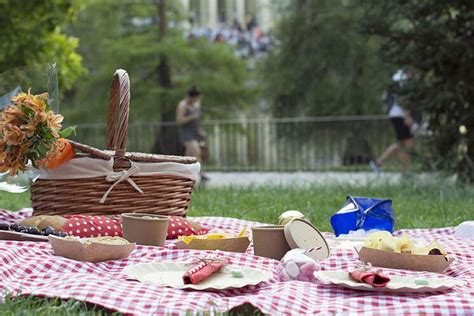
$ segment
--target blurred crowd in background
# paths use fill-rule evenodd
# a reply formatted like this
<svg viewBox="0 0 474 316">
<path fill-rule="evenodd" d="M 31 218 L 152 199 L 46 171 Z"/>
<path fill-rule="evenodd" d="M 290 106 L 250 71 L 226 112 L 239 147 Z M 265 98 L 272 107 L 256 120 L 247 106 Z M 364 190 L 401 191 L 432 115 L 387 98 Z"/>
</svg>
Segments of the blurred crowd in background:
<svg viewBox="0 0 474 316">
<path fill-rule="evenodd" d="M 216 29 L 212 29 L 208 27 L 203 27 L 193 26 L 190 31 L 185 32 L 185 37 L 189 39 L 196 38 L 206 38 L 210 41 L 218 43 L 227 43 L 233 47 L 237 57 L 244 58 L 259 57 L 268 51 L 275 41 L 271 30 L 265 33 L 258 25 L 255 18 L 253 18 L 244 26 L 239 22 L 235 18 L 231 26 L 223 23 Z"/>
</svg>

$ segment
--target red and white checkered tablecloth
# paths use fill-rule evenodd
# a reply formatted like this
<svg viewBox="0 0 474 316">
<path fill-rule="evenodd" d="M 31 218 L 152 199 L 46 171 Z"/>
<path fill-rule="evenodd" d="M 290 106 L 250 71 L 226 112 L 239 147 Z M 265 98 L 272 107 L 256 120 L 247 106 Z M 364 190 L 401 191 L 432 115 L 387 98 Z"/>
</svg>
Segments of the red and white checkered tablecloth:
<svg viewBox="0 0 474 316">
<path fill-rule="evenodd" d="M 404 294 L 388 294 L 350 290 L 328 285 L 296 281 L 280 282 L 275 278 L 278 261 L 254 256 L 250 248 L 247 254 L 225 253 L 236 264 L 275 272 L 271 282 L 245 288 L 211 292 L 183 290 L 144 284 L 126 279 L 123 270 L 126 266 L 142 262 L 189 259 L 194 255 L 207 253 L 187 250 L 177 250 L 172 241 L 168 241 L 166 247 L 137 246 L 136 250 L 127 259 L 97 263 L 84 263 L 54 256 L 49 243 L 0 241 L 0 289 L 9 292 L 84 301 L 128 314 L 191 314 L 205 312 L 222 312 L 248 302 L 265 313 L 274 315 L 324 314 L 355 314 L 374 315 L 385 314 L 474 315 L 474 241 L 456 239 L 451 228 L 419 229 L 405 231 L 414 237 L 430 240 L 435 238 L 443 244 L 455 260 L 445 274 L 464 281 L 464 285 L 455 287 L 452 291 L 428 293 Z M 203 224 L 213 227 L 213 231 L 227 231 L 238 232 L 244 227 L 250 227 L 258 223 L 229 218 L 201 217 L 194 219 Z M 357 261 L 356 254 L 351 250 L 336 250 L 332 251 L 331 257 L 321 262 L 322 270 L 335 270 L 346 269 Z M 31 214 L 31 209 L 15 213 L 0 211 L 0 222 L 15 222 Z M 385 269 L 390 275 L 410 275 L 422 278 L 444 276 L 438 274 Z"/>
</svg>

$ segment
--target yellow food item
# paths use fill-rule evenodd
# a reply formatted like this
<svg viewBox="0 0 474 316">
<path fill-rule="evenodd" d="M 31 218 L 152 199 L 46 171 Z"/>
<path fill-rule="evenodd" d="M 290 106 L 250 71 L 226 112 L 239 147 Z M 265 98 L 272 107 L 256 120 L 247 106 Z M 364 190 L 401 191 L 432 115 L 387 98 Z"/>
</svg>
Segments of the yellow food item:
<svg viewBox="0 0 474 316">
<path fill-rule="evenodd" d="M 231 238 L 235 237 L 227 234 L 211 233 L 212 234 L 202 235 L 197 235 L 183 236 L 179 236 L 177 240 L 182 241 L 186 244 L 190 244 L 193 240 L 197 239 L 212 240 L 230 238 Z"/>
<path fill-rule="evenodd" d="M 382 239 L 379 244 L 377 249 L 380 250 L 387 251 L 396 252 L 397 248 L 397 241 L 392 237 L 391 239 L 387 238 L 386 239 Z"/>
<path fill-rule="evenodd" d="M 436 241 L 432 241 L 428 246 L 421 247 L 417 247 L 412 250 L 412 254 L 423 255 L 429 255 L 431 250 L 439 250 L 440 254 L 446 256 L 447 254 L 447 252 L 443 246 L 441 245 Z"/>
<path fill-rule="evenodd" d="M 180 236 L 179 235 L 178 240 L 182 241 L 186 244 L 188 244 L 193 240 L 198 238 L 198 236 L 192 235 L 190 236 Z"/>
<path fill-rule="evenodd" d="M 219 234 L 216 233 L 212 234 L 204 235 L 207 237 L 204 239 L 221 239 L 228 238 L 223 234 Z"/>
<path fill-rule="evenodd" d="M 401 238 L 397 238 L 397 247 L 396 252 L 403 253 L 412 253 L 412 252 L 414 248 L 414 243 L 407 234 L 404 234 Z"/>
<path fill-rule="evenodd" d="M 435 240 L 436 241 L 432 241 L 427 247 L 428 253 L 432 250 L 434 249 L 438 249 L 442 255 L 446 256 L 447 254 L 447 253 L 443 246 L 441 245 Z"/>
<path fill-rule="evenodd" d="M 428 246 L 422 246 L 416 247 L 414 242 L 406 233 L 400 238 L 393 237 L 389 232 L 385 231 L 380 231 L 368 235 L 364 242 L 364 247 L 386 251 L 391 251 L 391 252 L 412 254 L 421 255 L 428 255 L 439 254 L 446 256 L 447 252 L 442 245 L 441 245 L 436 241 L 431 242 Z"/>
<path fill-rule="evenodd" d="M 368 235 L 364 242 L 364 247 L 383 250 L 386 249 L 391 249 L 396 248 L 394 237 L 392 236 L 390 232 L 386 231 L 377 231 L 379 232 L 375 232 Z"/>
<path fill-rule="evenodd" d="M 411 253 L 413 254 L 420 255 L 428 255 L 428 252 L 427 247 L 417 247 L 413 248 Z"/>
</svg>

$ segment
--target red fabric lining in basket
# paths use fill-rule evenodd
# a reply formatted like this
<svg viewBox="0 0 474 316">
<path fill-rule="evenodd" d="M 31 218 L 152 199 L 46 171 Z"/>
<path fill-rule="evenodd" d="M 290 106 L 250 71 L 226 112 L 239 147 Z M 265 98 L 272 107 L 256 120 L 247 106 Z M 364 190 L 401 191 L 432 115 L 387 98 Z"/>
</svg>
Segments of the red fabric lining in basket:
<svg viewBox="0 0 474 316">
<path fill-rule="evenodd" d="M 66 224 L 62 228 L 62 230 L 70 235 L 77 236 L 82 238 L 106 236 L 122 236 L 122 225 L 121 220 L 109 218 L 104 216 L 74 215 L 64 216 L 67 220 Z M 201 227 L 200 229 L 195 229 L 187 219 L 171 215 L 168 227 L 167 235 L 167 239 L 175 239 L 180 236 L 201 235 L 208 233 L 209 229 Z"/>
</svg>

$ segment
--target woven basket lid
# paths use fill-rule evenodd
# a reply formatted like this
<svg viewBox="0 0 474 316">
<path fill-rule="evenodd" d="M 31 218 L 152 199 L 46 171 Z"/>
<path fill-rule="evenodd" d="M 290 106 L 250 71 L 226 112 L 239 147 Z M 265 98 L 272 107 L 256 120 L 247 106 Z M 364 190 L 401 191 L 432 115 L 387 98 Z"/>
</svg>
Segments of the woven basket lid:
<svg viewBox="0 0 474 316">
<path fill-rule="evenodd" d="M 142 153 L 130 152 L 126 152 L 124 157 L 132 161 L 141 162 L 149 162 L 153 163 L 166 162 L 171 162 L 185 164 L 192 164 L 197 162 L 197 159 L 194 157 L 178 156 L 166 155 L 154 154 Z M 83 144 L 74 141 L 68 140 L 75 149 L 88 154 L 93 157 L 108 160 L 115 156 L 115 151 L 109 150 L 102 150 Z"/>
</svg>

